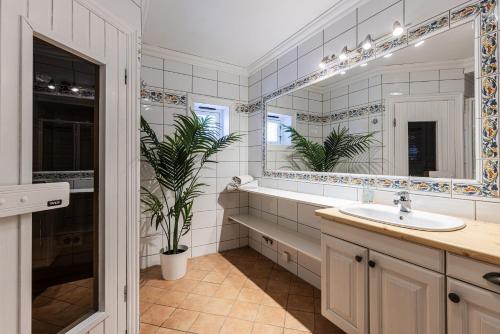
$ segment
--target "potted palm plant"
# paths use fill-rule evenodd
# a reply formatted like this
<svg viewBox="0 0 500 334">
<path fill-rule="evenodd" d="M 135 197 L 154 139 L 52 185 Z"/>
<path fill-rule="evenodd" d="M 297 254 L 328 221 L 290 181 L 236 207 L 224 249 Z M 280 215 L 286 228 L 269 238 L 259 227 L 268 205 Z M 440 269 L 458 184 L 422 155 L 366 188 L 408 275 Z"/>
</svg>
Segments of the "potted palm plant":
<svg viewBox="0 0 500 334">
<path fill-rule="evenodd" d="M 161 265 L 162 275 L 165 280 L 174 280 L 185 276 L 188 256 L 188 246 L 180 244 L 181 238 L 189 232 L 193 215 L 192 211 L 195 198 L 202 194 L 205 184 L 200 181 L 200 172 L 205 165 L 217 162 L 211 158 L 218 152 L 242 138 L 239 134 L 234 133 L 224 136 L 219 136 L 219 131 L 210 118 L 199 119 L 196 114 L 192 112 L 191 116 L 177 115 L 174 122 L 174 132 L 160 140 L 147 122 L 141 117 L 141 154 L 144 160 L 152 169 L 155 188 L 141 187 L 142 191 L 141 201 L 145 207 L 144 213 L 150 217 L 150 224 L 158 230 L 161 229 L 167 240 L 166 246 L 161 251 Z"/>
<path fill-rule="evenodd" d="M 290 137 L 292 144 L 292 148 L 295 154 L 292 158 L 292 163 L 298 165 L 293 159 L 296 155 L 300 160 L 309 170 L 317 172 L 332 172 L 341 160 L 350 160 L 369 149 L 370 145 L 375 141 L 373 137 L 375 133 L 369 133 L 360 135 L 350 134 L 348 129 L 344 127 L 335 129 L 326 137 L 323 144 L 316 143 L 303 136 L 295 129 L 291 127 L 287 127 L 286 132 L 290 133 Z"/>
</svg>

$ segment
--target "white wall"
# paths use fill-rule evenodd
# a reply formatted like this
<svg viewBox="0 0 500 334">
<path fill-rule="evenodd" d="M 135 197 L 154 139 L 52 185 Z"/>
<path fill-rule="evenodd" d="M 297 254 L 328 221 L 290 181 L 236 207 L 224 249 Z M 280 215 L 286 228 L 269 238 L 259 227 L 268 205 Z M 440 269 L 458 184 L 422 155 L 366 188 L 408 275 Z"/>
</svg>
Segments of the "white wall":
<svg viewBox="0 0 500 334">
<path fill-rule="evenodd" d="M 227 220 L 227 215 L 247 212 L 248 196 L 235 192 L 225 192 L 225 188 L 233 176 L 247 174 L 248 164 L 248 114 L 232 110 L 230 116 L 230 131 L 239 133 L 243 135 L 241 142 L 235 144 L 218 154 L 217 159 L 218 163 L 209 166 L 201 181 L 209 185 L 202 196 L 195 200 L 193 223 L 191 231 L 181 241 L 190 247 L 190 255 L 199 256 L 227 249 L 242 247 L 248 244 L 248 230 Z M 185 96 L 189 94 L 220 98 L 231 103 L 247 103 L 248 82 L 247 77 L 214 69 L 148 55 L 143 55 L 141 78 L 147 89 L 159 90 Z M 174 114 L 187 114 L 187 106 L 162 103 L 153 103 L 149 100 L 143 99 L 141 103 L 141 114 L 148 121 L 159 136 L 172 134 Z M 141 225 L 141 268 L 159 264 L 159 251 L 166 243 L 166 238 L 148 224 L 147 217 L 143 217 Z M 141 176 L 143 186 L 150 183 L 151 178 L 147 171 L 147 167 L 143 165 Z"/>
</svg>

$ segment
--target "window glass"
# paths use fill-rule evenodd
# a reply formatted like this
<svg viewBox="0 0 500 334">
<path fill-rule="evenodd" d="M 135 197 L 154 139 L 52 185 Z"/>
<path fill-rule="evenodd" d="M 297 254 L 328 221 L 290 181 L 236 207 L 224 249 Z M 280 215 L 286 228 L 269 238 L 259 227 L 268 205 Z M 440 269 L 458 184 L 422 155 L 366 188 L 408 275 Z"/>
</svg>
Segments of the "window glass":
<svg viewBox="0 0 500 334">
<path fill-rule="evenodd" d="M 289 133 L 286 131 L 288 127 L 292 126 L 292 116 L 283 114 L 272 113 L 268 113 L 267 120 L 267 143 L 277 145 L 291 145 L 291 139 Z"/>
<path fill-rule="evenodd" d="M 210 119 L 210 126 L 214 132 L 217 132 L 219 138 L 229 134 L 229 107 L 227 106 L 215 105 L 203 103 L 193 103 L 193 109 L 197 116 L 201 119 Z"/>
</svg>

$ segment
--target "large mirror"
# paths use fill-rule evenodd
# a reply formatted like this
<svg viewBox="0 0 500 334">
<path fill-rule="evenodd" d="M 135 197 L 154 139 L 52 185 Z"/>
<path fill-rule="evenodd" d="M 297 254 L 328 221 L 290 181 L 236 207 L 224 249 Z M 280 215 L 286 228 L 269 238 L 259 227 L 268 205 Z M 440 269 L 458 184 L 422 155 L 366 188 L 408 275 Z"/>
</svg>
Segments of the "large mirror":
<svg viewBox="0 0 500 334">
<path fill-rule="evenodd" d="M 382 57 L 357 66 L 347 71 L 266 102 L 266 170 L 293 170 L 364 174 L 475 179 L 475 153 L 478 141 L 474 132 L 475 124 L 474 102 L 475 54 L 474 27 L 472 23 L 468 23 Z"/>
</svg>

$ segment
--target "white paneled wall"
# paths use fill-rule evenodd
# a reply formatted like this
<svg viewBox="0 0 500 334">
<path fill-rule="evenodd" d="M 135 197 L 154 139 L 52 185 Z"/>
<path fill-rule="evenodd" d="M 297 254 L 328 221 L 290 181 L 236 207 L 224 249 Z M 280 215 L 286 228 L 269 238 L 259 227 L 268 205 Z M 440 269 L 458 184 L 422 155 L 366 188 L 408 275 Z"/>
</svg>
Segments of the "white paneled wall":
<svg viewBox="0 0 500 334">
<path fill-rule="evenodd" d="M 190 255 L 199 256 L 227 249 L 242 247 L 248 244 L 248 229 L 227 221 L 228 214 L 246 213 L 248 204 L 248 195 L 235 192 L 225 192 L 225 188 L 234 175 L 248 174 L 248 158 L 249 126 L 260 128 L 260 124 L 249 125 L 249 115 L 232 110 L 230 116 L 230 131 L 242 133 L 243 139 L 217 155 L 218 163 L 210 165 L 204 170 L 201 181 L 208 185 L 204 190 L 204 194 L 195 200 L 193 209 L 194 213 L 192 229 L 187 235 L 183 237 L 182 242 L 190 247 Z M 193 94 L 224 99 L 228 103 L 247 103 L 248 78 L 240 75 L 145 54 L 142 58 L 141 80 L 148 87 L 163 89 L 164 91 L 181 95 Z M 187 115 L 187 106 L 171 104 L 161 104 L 143 100 L 141 104 L 141 114 L 151 125 L 159 136 L 172 134 L 175 114 Z M 143 216 L 141 220 L 141 268 L 159 264 L 159 251 L 166 243 L 166 239 L 161 232 L 150 226 L 147 217 Z M 142 184 L 150 183 L 151 175 L 144 165 L 141 174 Z"/>
<path fill-rule="evenodd" d="M 127 325 L 125 307 L 129 312 L 129 325 L 135 321 L 134 300 L 127 306 L 123 300 L 123 290 L 127 277 L 126 266 L 133 272 L 135 259 L 127 259 L 127 229 L 136 224 L 135 211 L 135 144 L 135 111 L 138 82 L 135 74 L 138 42 L 140 35 L 140 7 L 134 1 L 108 1 L 97 4 L 93 1 L 59 0 L 2 0 L 0 14 L 0 112 L 2 120 L 0 124 L 0 149 L 1 163 L 0 184 L 31 183 L 31 167 L 32 143 L 29 139 L 32 131 L 30 123 L 31 106 L 24 106 L 29 102 L 33 75 L 30 66 L 20 62 L 32 58 L 32 40 L 33 34 L 105 66 L 101 67 L 102 77 L 106 78 L 102 109 L 104 144 L 102 148 L 104 158 L 102 180 L 106 190 L 102 195 L 105 221 L 100 236 L 107 241 L 102 243 L 101 262 L 108 264 L 102 276 L 102 290 L 100 294 L 105 302 L 100 308 L 105 318 L 98 313 L 86 320 L 81 332 L 100 333 L 116 333 L 125 331 Z M 4 333 L 29 333 L 31 321 L 31 217 L 0 219 L 0 262 L 4 272 L 0 289 L 4 307 L 0 305 L 0 324 Z M 125 86 L 124 78 L 125 68 L 130 70 L 129 85 Z M 132 286 L 135 278 L 134 273 L 127 273 Z"/>
</svg>

